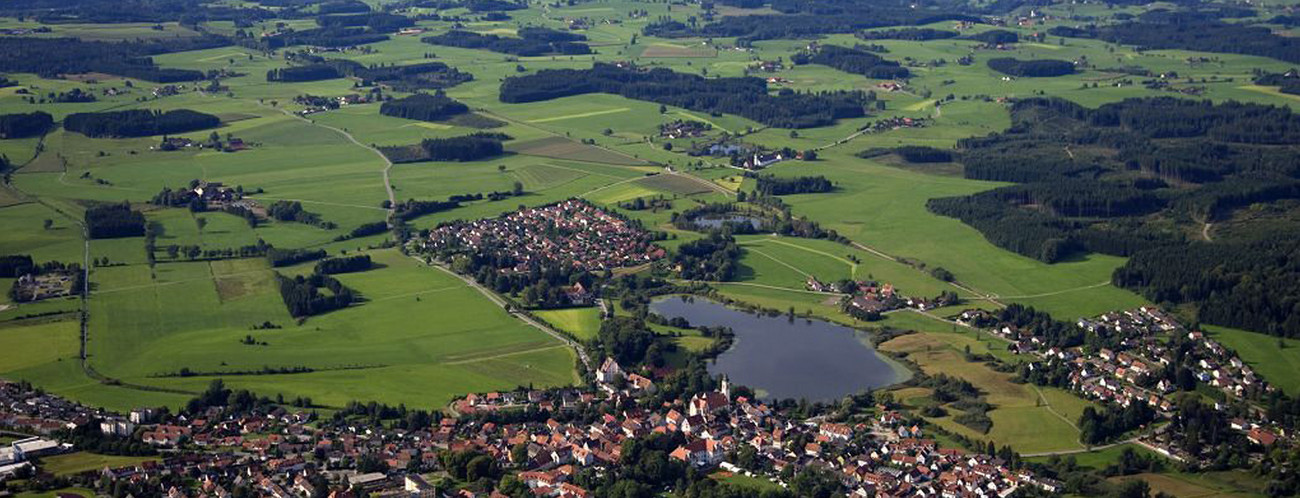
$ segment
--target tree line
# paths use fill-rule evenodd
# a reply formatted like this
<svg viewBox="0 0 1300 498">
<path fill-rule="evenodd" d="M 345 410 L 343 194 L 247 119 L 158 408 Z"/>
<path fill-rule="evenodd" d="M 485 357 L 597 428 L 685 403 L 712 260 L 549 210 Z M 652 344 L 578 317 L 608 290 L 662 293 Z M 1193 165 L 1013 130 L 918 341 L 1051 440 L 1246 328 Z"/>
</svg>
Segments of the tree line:
<svg viewBox="0 0 1300 498">
<path fill-rule="evenodd" d="M 771 175 L 759 175 L 757 179 L 756 191 L 761 195 L 787 195 L 809 193 L 825 193 L 834 190 L 834 184 L 824 176 L 804 176 L 788 178 Z"/>
<path fill-rule="evenodd" d="M 362 254 L 350 256 L 331 258 L 320 261 L 315 265 L 315 273 L 326 275 L 357 272 L 368 270 L 372 267 L 372 261 L 369 255 Z"/>
</svg>

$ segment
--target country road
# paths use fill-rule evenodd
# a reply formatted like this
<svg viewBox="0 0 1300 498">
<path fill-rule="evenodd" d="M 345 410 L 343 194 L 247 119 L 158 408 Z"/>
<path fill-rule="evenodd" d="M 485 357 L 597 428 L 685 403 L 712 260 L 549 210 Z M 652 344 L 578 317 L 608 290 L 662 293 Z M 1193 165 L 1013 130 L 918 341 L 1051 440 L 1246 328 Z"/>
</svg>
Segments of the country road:
<svg viewBox="0 0 1300 498">
<path fill-rule="evenodd" d="M 471 278 L 459 274 L 439 264 L 434 263 L 428 265 L 454 276 L 475 289 L 488 299 L 505 310 L 508 314 L 548 334 L 573 349 L 587 370 L 593 369 L 590 359 L 582 345 L 546 325 L 539 322 L 524 314 L 511 310 L 507 302 L 488 289 L 485 288 Z"/>
<path fill-rule="evenodd" d="M 382 171 L 383 183 L 388 197 L 389 205 L 387 209 L 390 227 L 392 224 L 392 216 L 394 215 L 397 202 L 390 178 L 390 171 L 394 165 L 383 153 L 376 148 L 363 143 L 358 140 L 348 131 L 330 125 L 322 124 L 308 118 L 304 117 L 282 108 L 275 108 L 286 115 L 306 122 L 315 126 L 331 130 L 341 135 L 354 144 L 370 151 L 376 155 L 384 162 L 385 166 Z"/>
</svg>

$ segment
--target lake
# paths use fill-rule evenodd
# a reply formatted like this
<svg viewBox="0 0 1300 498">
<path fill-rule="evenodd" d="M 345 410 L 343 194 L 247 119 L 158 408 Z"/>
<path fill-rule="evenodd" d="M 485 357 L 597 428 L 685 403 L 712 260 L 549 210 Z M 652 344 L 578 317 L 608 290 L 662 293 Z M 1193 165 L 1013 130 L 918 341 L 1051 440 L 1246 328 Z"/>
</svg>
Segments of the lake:
<svg viewBox="0 0 1300 498">
<path fill-rule="evenodd" d="M 711 363 L 709 369 L 714 375 L 725 374 L 734 383 L 751 387 L 764 399 L 805 398 L 811 401 L 835 401 L 848 395 L 898 383 L 911 377 L 905 367 L 882 356 L 869 343 L 867 333 L 848 327 L 815 319 L 762 316 L 733 309 L 719 303 L 700 298 L 688 299 L 678 296 L 657 300 L 651 304 L 651 310 L 667 318 L 683 317 L 694 326 L 727 326 L 735 332 L 733 346 Z"/>
<path fill-rule="evenodd" d="M 752 227 L 756 229 L 760 228 L 762 223 L 760 219 L 752 216 L 733 214 L 715 215 L 705 215 L 691 221 L 702 228 L 721 228 L 725 223 L 742 224 L 748 223 Z"/>
</svg>

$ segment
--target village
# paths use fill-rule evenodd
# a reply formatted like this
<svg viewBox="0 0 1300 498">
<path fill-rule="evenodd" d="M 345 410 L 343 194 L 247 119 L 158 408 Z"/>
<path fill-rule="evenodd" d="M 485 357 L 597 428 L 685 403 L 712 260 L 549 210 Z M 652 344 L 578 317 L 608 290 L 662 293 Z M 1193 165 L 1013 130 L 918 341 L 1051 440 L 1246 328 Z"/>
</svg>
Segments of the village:
<svg viewBox="0 0 1300 498">
<path fill-rule="evenodd" d="M 638 226 L 582 200 L 571 199 L 543 207 L 521 209 L 501 217 L 448 224 L 432 230 L 424 244 L 426 248 L 436 251 L 453 250 L 466 250 L 490 259 L 510 261 L 512 267 L 501 270 L 526 273 L 534 263 L 544 266 L 558 264 L 579 271 L 603 271 L 642 265 L 664 257 L 665 251 L 652 243 L 653 235 Z"/>
<path fill-rule="evenodd" d="M 273 497 L 380 497 L 507 496 L 499 492 L 452 491 L 444 466 L 446 455 L 477 454 L 514 473 L 534 497 L 587 497 L 592 493 L 574 483 L 578 474 L 618 467 L 626 441 L 658 435 L 680 441 L 668 457 L 696 469 L 748 475 L 786 486 L 784 479 L 804 469 L 818 468 L 839 475 L 854 495 L 962 496 L 976 494 L 1006 495 L 1025 485 L 1053 492 L 1060 484 L 1011 467 L 999 457 L 940 447 L 934 440 L 923 439 L 923 430 L 894 411 L 882 409 L 878 417 L 854 424 L 788 419 L 763 403 L 732 392 L 724 377 L 718 389 L 660 403 L 641 404 L 656 387 L 646 378 L 624 371 L 609 358 L 596 373 L 596 388 L 570 388 L 475 394 L 453 403 L 452 412 L 419 427 L 395 428 L 349 420 L 321 420 L 310 412 L 274 406 L 235 411 L 215 405 L 197 413 L 170 415 L 152 410 L 136 410 L 126 416 L 84 407 L 15 383 L 0 383 L 0 426 L 40 435 L 14 442 L 6 453 L 14 462 L 0 468 L 0 478 L 20 476 L 40 481 L 40 457 L 84 450 L 58 441 L 57 436 L 82 428 L 112 438 L 130 438 L 155 448 L 165 456 L 141 464 L 92 470 L 73 478 L 93 483 L 158 483 L 152 494 L 180 497 L 232 497 L 240 488 Z M 490 413 L 518 409 L 541 414 L 536 421 L 491 422 Z M 589 423 L 574 415 L 595 407 L 601 415 Z M 752 455 L 742 467 L 735 457 L 741 450 Z"/>
<path fill-rule="evenodd" d="M 1190 330 L 1157 307 L 1141 307 L 1130 310 L 1106 313 L 1094 318 L 1080 318 L 1074 325 L 1091 336 L 1110 338 L 1115 347 L 1093 348 L 1048 346 L 1044 338 L 1020 331 L 1015 325 L 997 324 L 988 311 L 968 309 L 955 318 L 958 323 L 974 327 L 989 327 L 993 333 L 1009 342 L 1008 349 L 1015 353 L 1036 356 L 1038 360 L 1030 364 L 1031 369 L 1060 367 L 1068 369 L 1068 388 L 1089 399 L 1122 407 L 1138 404 L 1149 405 L 1163 420 L 1177 416 L 1177 407 L 1172 394 L 1203 384 L 1224 395 L 1212 405 L 1217 410 L 1227 410 L 1230 404 L 1244 404 L 1249 415 L 1233 419 L 1231 428 L 1244 434 L 1247 440 L 1264 450 L 1289 437 L 1286 430 L 1272 422 L 1265 411 L 1249 402 L 1249 395 L 1271 393 L 1276 389 L 1268 384 L 1236 355 L 1202 331 Z M 1159 430 L 1150 430 L 1140 435 L 1138 442 L 1170 458 L 1180 461 L 1201 461 L 1213 459 L 1213 455 L 1189 453 L 1177 440 Z M 1173 380 L 1159 376 L 1167 369 L 1177 372 Z M 1193 364 L 1184 374 L 1182 364 Z M 1176 343 L 1189 344 L 1186 348 L 1177 348 Z"/>
</svg>

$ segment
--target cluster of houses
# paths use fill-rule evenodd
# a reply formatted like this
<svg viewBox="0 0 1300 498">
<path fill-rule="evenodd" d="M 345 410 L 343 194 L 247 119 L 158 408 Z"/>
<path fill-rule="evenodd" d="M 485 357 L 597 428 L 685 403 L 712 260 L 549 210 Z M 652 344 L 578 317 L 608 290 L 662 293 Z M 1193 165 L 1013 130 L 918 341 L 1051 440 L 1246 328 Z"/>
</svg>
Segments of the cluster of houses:
<svg viewBox="0 0 1300 498">
<path fill-rule="evenodd" d="M 28 302 L 73 295 L 76 279 L 73 271 L 64 270 L 38 274 L 32 273 L 24 274 L 15 280 L 10 291 L 10 300 L 17 302 Z"/>
<path fill-rule="evenodd" d="M 1180 368 L 1175 351 L 1170 347 L 1170 340 L 1177 338 L 1185 339 L 1193 345 L 1185 352 L 1184 363 L 1191 361 L 1190 371 L 1196 381 L 1221 391 L 1231 398 L 1242 398 L 1250 394 L 1272 392 L 1275 388 L 1267 383 L 1239 357 L 1203 332 L 1190 330 L 1156 307 L 1140 307 L 1135 309 L 1106 313 L 1094 318 L 1081 318 L 1074 325 L 1089 333 L 1118 339 L 1116 347 L 1092 349 L 1085 347 L 1063 348 L 1049 345 L 1041 338 L 1011 325 L 997 324 L 992 331 L 1010 342 L 1009 349 L 1019 354 L 1033 354 L 1042 359 L 1029 367 L 1064 365 L 1069 368 L 1069 387 L 1087 398 L 1126 407 L 1135 404 L 1146 404 L 1163 417 L 1175 416 L 1177 408 L 1171 396 L 1181 387 L 1162 375 L 1166 368 Z M 1234 429 L 1244 432 L 1249 439 L 1263 446 L 1271 446 L 1286 432 L 1268 423 L 1265 414 L 1256 412 L 1254 420 L 1234 422 Z M 1153 433 L 1145 443 L 1157 451 L 1173 458 L 1185 460 L 1196 457 L 1179 451 L 1176 438 L 1165 438 Z M 992 321 L 991 314 L 982 310 L 966 310 L 954 319 L 958 322 L 971 326 L 982 326 Z"/>
<path fill-rule="evenodd" d="M 667 123 L 663 123 L 659 125 L 659 137 L 669 139 L 691 138 L 700 137 L 709 132 L 713 127 L 707 123 L 693 120 L 677 120 Z"/>
<path fill-rule="evenodd" d="M 351 93 L 336 97 L 328 97 L 305 94 L 294 97 L 294 103 L 305 107 L 297 112 L 298 115 L 305 116 L 338 109 L 342 106 L 363 104 L 372 102 L 371 96 L 354 93 Z"/>
<path fill-rule="evenodd" d="M 1025 485 L 1053 491 L 1057 485 L 991 456 L 940 447 L 897 413 L 881 409 L 882 416 L 856 423 L 790 419 L 760 401 L 733 394 L 725 378 L 718 389 L 664 402 L 642 403 L 655 387 L 650 379 L 623 369 L 609 358 L 596 373 L 596 389 L 569 388 L 474 394 L 452 403 L 451 414 L 434 420 L 426 426 L 402 428 L 356 422 L 316 421 L 310 413 L 271 406 L 239 412 L 217 407 L 186 415 L 165 415 L 140 409 L 126 417 L 87 408 L 11 383 L 0 383 L 0 423 L 9 428 L 49 432 L 97 423 L 103 433 L 135 438 L 161 449 L 164 457 L 142 463 L 87 471 L 88 482 L 149 482 L 158 476 L 168 497 L 230 498 L 239 487 L 263 496 L 352 498 L 365 495 L 390 498 L 505 496 L 498 493 L 440 490 L 425 477 L 441 469 L 441 452 L 475 451 L 492 459 L 540 497 L 589 497 L 591 493 L 574 482 L 577 472 L 618 467 L 625 440 L 657 434 L 679 434 L 681 442 L 668 456 L 706 472 L 717 470 L 746 474 L 785 486 L 780 471 L 819 468 L 832 472 L 857 496 L 1004 496 Z M 544 421 L 492 422 L 483 412 L 531 407 L 554 415 Z M 0 451 L 4 455 L 76 450 L 49 438 L 14 442 L 22 450 Z M 728 458 L 744 445 L 755 449 L 760 464 L 744 468 Z M 600 410 L 598 418 L 560 416 L 594 407 Z M 382 462 L 387 470 L 361 469 L 361 461 Z"/>
<path fill-rule="evenodd" d="M 547 206 L 521 209 L 501 217 L 445 225 L 430 232 L 424 247 L 434 250 L 466 250 L 513 262 L 513 267 L 501 271 L 526 272 L 535 264 L 546 266 L 557 264 L 580 271 L 598 271 L 637 266 L 665 257 L 666 252 L 652 243 L 652 234 L 631 223 L 582 200 L 571 199 Z"/>
<path fill-rule="evenodd" d="M 927 119 L 921 118 L 899 117 L 895 116 L 874 121 L 864 126 L 861 130 L 875 133 L 907 128 L 921 128 L 927 126 Z"/>
</svg>

